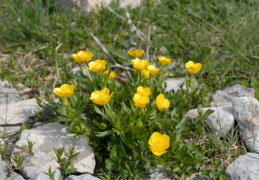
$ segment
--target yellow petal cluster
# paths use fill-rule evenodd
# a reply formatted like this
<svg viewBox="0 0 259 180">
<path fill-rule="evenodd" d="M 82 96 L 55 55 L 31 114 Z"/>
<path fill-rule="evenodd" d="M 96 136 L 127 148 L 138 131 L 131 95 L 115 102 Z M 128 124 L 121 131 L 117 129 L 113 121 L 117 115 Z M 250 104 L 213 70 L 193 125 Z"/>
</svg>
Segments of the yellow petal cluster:
<svg viewBox="0 0 259 180">
<path fill-rule="evenodd" d="M 148 67 L 147 65 L 147 70 L 148 70 L 150 74 L 155 75 L 159 72 L 160 69 L 155 67 L 154 65 L 149 65 Z"/>
<path fill-rule="evenodd" d="M 89 63 L 89 70 L 90 70 L 94 72 L 98 72 L 102 71 L 106 69 L 106 60 L 102 60 L 98 59 L 95 61 L 93 61 Z"/>
<path fill-rule="evenodd" d="M 108 77 L 109 81 L 110 80 L 116 77 L 116 73 L 113 71 L 110 72 L 110 75 L 109 72 L 111 70 L 106 70 L 105 72 Z M 109 74 L 109 76 L 107 75 Z"/>
<path fill-rule="evenodd" d="M 95 103 L 100 105 L 104 105 L 108 103 L 114 92 L 109 95 L 110 90 L 107 88 L 105 88 L 100 91 L 95 91 L 91 93 L 91 95 L 90 100 L 91 100 Z"/>
<path fill-rule="evenodd" d="M 150 101 L 148 96 L 144 96 L 137 93 L 135 93 L 133 99 L 134 105 L 138 107 L 144 108 L 146 105 L 146 104 L 150 102 Z"/>
<path fill-rule="evenodd" d="M 74 92 L 73 93 L 75 86 L 75 85 L 64 84 L 59 88 L 55 88 L 53 91 L 57 96 L 65 98 L 70 97 Z"/>
<path fill-rule="evenodd" d="M 169 108 L 170 104 L 170 101 L 164 97 L 164 94 L 159 94 L 156 98 L 156 104 L 158 108 L 160 111 L 165 108 Z"/>
<path fill-rule="evenodd" d="M 158 57 L 158 59 L 163 66 L 165 66 L 169 65 L 172 61 L 172 59 L 165 57 L 161 56 L 163 57 Z"/>
<path fill-rule="evenodd" d="M 146 68 L 146 67 L 150 65 L 148 61 L 149 60 L 142 60 L 137 58 L 133 60 L 131 60 L 133 64 L 133 68 L 137 69 L 138 70 L 142 70 Z"/>
<path fill-rule="evenodd" d="M 140 49 L 135 49 L 137 50 L 130 49 L 128 52 L 130 56 L 136 57 L 140 57 L 144 52 L 144 50 Z"/>
<path fill-rule="evenodd" d="M 187 69 L 189 73 L 193 74 L 199 72 L 202 66 L 203 65 L 199 63 L 195 63 L 192 61 L 188 61 L 185 65 L 185 66 Z"/>
<path fill-rule="evenodd" d="M 71 55 L 74 57 L 75 61 L 80 63 L 85 62 L 87 62 L 91 60 L 93 56 L 93 55 L 90 51 L 84 52 L 86 51 L 80 51 L 76 54 Z"/>
<path fill-rule="evenodd" d="M 151 152 L 157 156 L 159 156 L 165 153 L 167 148 L 169 148 L 170 137 L 167 135 L 166 134 L 162 135 L 158 132 L 154 132 L 151 136 L 148 143 L 149 143 Z"/>
<path fill-rule="evenodd" d="M 149 87 L 143 88 L 142 86 L 138 86 L 140 87 L 137 87 L 137 94 L 139 94 L 143 96 L 149 96 L 151 93 L 151 88 Z"/>
<path fill-rule="evenodd" d="M 142 70 L 141 71 L 141 76 L 146 79 L 150 78 L 149 77 L 149 71 L 144 69 Z"/>
</svg>

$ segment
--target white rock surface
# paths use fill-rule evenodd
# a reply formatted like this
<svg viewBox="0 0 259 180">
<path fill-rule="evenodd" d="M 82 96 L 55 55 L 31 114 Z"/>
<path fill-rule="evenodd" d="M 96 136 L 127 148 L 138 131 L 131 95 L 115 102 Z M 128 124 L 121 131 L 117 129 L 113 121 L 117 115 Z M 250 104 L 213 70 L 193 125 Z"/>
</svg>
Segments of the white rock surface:
<svg viewBox="0 0 259 180">
<path fill-rule="evenodd" d="M 30 99 L 17 102 L 6 105 L 0 105 L 0 125 L 6 125 L 4 124 L 11 125 L 15 125 L 23 123 L 25 121 L 29 120 L 29 118 L 35 116 L 35 111 L 40 111 L 42 110 L 40 106 L 39 107 L 35 98 L 31 99 Z"/>
<path fill-rule="evenodd" d="M 228 180 L 258 180 L 259 178 L 259 154 L 255 153 L 248 153 L 245 155 L 240 156 L 236 159 L 226 168 L 225 175 L 226 176 Z"/>
<path fill-rule="evenodd" d="M 10 132 L 10 134 L 15 133 L 19 131 L 21 126 L 0 126 L 0 136 L 1 136 L 5 133 L 9 134 Z"/>
<path fill-rule="evenodd" d="M 165 81 L 167 84 L 166 90 L 165 91 L 175 90 L 176 91 L 180 89 L 179 85 L 185 83 L 186 79 L 185 77 L 179 77 L 177 78 L 169 78 Z M 185 84 L 184 87 L 183 85 L 184 89 L 186 88 Z"/>
<path fill-rule="evenodd" d="M 75 157 L 72 161 L 73 167 L 77 168 L 77 172 L 84 173 L 93 173 L 95 166 L 95 161 L 94 154 L 91 147 L 89 145 L 89 138 L 82 137 L 80 138 L 75 138 L 71 140 L 70 138 L 75 135 L 66 132 L 66 126 L 64 126 L 59 123 L 50 123 L 43 126 L 40 126 L 34 129 L 28 130 L 24 130 L 21 134 L 20 140 L 16 142 L 14 150 L 12 155 L 19 154 L 26 154 L 27 149 L 22 145 L 27 145 L 27 140 L 30 140 L 32 142 L 36 142 L 33 147 L 33 153 L 39 152 L 43 152 L 56 159 L 56 156 L 53 150 L 55 148 L 65 147 L 65 151 L 68 152 L 68 146 L 75 147 L 75 152 L 79 152 L 79 155 Z"/>
<path fill-rule="evenodd" d="M 71 175 L 66 178 L 66 180 L 100 180 L 100 179 L 89 174 L 83 174 L 79 176 Z"/>
<path fill-rule="evenodd" d="M 3 105 L 12 103 L 18 101 L 20 98 L 20 96 L 17 90 L 13 88 L 10 88 L 0 87 L 0 105 Z"/>
<path fill-rule="evenodd" d="M 1 154 L 0 156 L 0 180 L 6 180 L 7 178 L 8 176 L 9 178 L 10 172 L 10 168 L 6 162 L 2 160 Z"/>
<path fill-rule="evenodd" d="M 76 74 L 79 70 L 80 72 L 80 68 L 79 67 L 75 67 L 69 71 L 73 74 Z M 85 68 L 83 66 L 82 71 L 83 69 L 83 74 L 87 76 L 88 76 L 88 75 Z"/>
<path fill-rule="evenodd" d="M 40 172 L 36 172 L 36 175 L 35 176 L 30 179 L 32 180 L 50 180 L 50 177 L 43 172 L 46 172 L 47 174 L 47 171 L 44 171 Z M 56 169 L 52 170 L 52 172 L 56 171 L 54 175 L 55 180 L 62 180 L 62 178 L 61 173 L 59 169 Z"/>
<path fill-rule="evenodd" d="M 240 97 L 234 99 L 234 115 L 235 119 L 237 122 L 242 133 L 243 138 L 247 147 L 250 151 L 257 152 L 259 152 L 259 101 L 254 98 L 250 97 Z"/>
<path fill-rule="evenodd" d="M 233 102 L 234 98 L 239 97 L 255 97 L 254 89 L 252 88 L 250 88 L 237 84 L 226 88 L 225 89 L 216 91 L 214 95 L 213 96 L 213 102 L 211 102 L 211 106 L 213 107 L 216 106 L 229 106 L 233 105 Z"/>
<path fill-rule="evenodd" d="M 204 108 L 200 109 L 204 112 L 205 112 L 209 109 L 214 110 L 214 112 L 210 115 L 209 115 L 207 120 L 203 121 L 208 125 L 211 126 L 215 131 L 217 136 L 220 137 L 223 135 L 225 135 L 230 131 L 234 124 L 233 106 L 225 106 L 223 107 L 214 107 Z M 198 109 L 191 109 L 193 110 L 189 110 L 184 116 L 194 118 L 199 116 L 198 111 Z"/>
<path fill-rule="evenodd" d="M 24 178 L 20 175 L 15 172 L 12 172 L 8 178 L 5 180 L 24 180 Z"/>
<path fill-rule="evenodd" d="M 37 171 L 41 169 L 38 167 L 31 166 L 27 166 L 25 167 L 24 168 L 22 172 L 23 176 L 26 178 L 30 179 L 35 176 Z"/>
</svg>

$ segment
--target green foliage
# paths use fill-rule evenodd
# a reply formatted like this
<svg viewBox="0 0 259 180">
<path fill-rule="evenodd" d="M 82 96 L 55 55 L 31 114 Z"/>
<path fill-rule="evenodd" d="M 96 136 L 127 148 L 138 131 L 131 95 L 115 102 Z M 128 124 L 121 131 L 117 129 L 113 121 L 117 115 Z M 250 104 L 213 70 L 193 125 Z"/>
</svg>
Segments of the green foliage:
<svg viewBox="0 0 259 180">
<path fill-rule="evenodd" d="M 255 94 L 255 98 L 259 100 L 259 80 L 254 77 L 251 77 L 251 80 L 254 88 Z"/>
<path fill-rule="evenodd" d="M 16 164 L 17 162 L 17 166 L 18 167 L 14 168 L 21 171 L 25 168 L 22 166 L 25 156 L 17 154 L 13 157 L 12 157 L 15 162 Z"/>
<path fill-rule="evenodd" d="M 53 175 L 57 172 L 55 170 L 53 173 L 50 166 L 47 173 L 46 172 L 42 172 L 45 174 L 49 176 L 51 180 L 55 180 L 55 176 Z"/>
<path fill-rule="evenodd" d="M 29 140 L 28 141 L 28 145 L 24 145 L 24 147 L 27 147 L 29 152 L 29 155 L 33 155 L 34 154 L 33 151 L 33 145 L 37 143 L 35 141 L 34 143 Z"/>
</svg>

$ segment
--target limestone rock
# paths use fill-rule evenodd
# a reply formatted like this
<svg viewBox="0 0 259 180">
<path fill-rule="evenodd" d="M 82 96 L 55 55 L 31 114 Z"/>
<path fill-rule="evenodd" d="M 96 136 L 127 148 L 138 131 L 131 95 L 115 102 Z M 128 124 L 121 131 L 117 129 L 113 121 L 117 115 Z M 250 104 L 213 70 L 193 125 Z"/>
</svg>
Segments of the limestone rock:
<svg viewBox="0 0 259 180">
<path fill-rule="evenodd" d="M 226 176 L 228 180 L 258 180 L 259 178 L 259 154 L 255 153 L 247 153 L 247 154 L 240 156 L 236 159 L 226 168 L 225 175 Z"/>
<path fill-rule="evenodd" d="M 214 95 L 213 96 L 213 102 L 211 102 L 211 106 L 229 106 L 233 105 L 233 101 L 235 97 L 255 97 L 254 89 L 252 88 L 250 88 L 237 84 L 226 88 L 225 89 L 216 91 Z"/>
<path fill-rule="evenodd" d="M 199 175 L 201 176 L 197 176 L 191 179 L 192 180 L 214 180 L 208 176 L 204 175 Z"/>
<path fill-rule="evenodd" d="M 80 72 L 80 68 L 79 67 L 75 67 L 69 71 L 73 74 L 76 74 L 79 70 Z M 85 68 L 83 66 L 82 71 L 83 69 L 83 74 L 87 76 L 88 76 L 88 75 Z"/>
<path fill-rule="evenodd" d="M 4 132 L 8 134 L 11 133 L 9 134 L 15 133 L 19 131 L 21 126 L 6 126 L 2 125 L 4 126 L 0 126 L 0 135 L 1 137 L 4 133 Z"/>
<path fill-rule="evenodd" d="M 214 110 L 214 112 L 210 115 L 209 115 L 207 120 L 203 121 L 208 125 L 211 126 L 215 131 L 217 136 L 220 137 L 223 135 L 225 135 L 230 131 L 234 124 L 233 106 L 225 106 L 223 107 L 216 107 L 202 108 L 202 111 L 205 112 L 209 109 Z M 199 116 L 198 113 L 198 109 L 191 109 L 193 110 L 189 110 L 184 116 L 194 118 Z"/>
<path fill-rule="evenodd" d="M 66 180 L 100 180 L 100 179 L 93 176 L 89 174 L 84 174 L 79 176 L 71 175 L 66 178 Z"/>
<path fill-rule="evenodd" d="M 185 77 L 179 77 L 177 78 L 169 78 L 165 81 L 167 84 L 166 90 L 165 91 L 175 90 L 176 91 L 180 89 L 179 85 L 185 83 L 186 79 Z M 184 89 L 186 88 L 184 84 Z"/>
<path fill-rule="evenodd" d="M 12 88 L 8 88 L 2 87 L 0 85 L 0 105 L 3 105 L 12 103 L 18 101 L 20 99 L 20 95 L 18 93 L 16 89 Z"/>
<path fill-rule="evenodd" d="M 254 98 L 250 97 L 240 97 L 234 99 L 234 115 L 235 119 L 237 122 L 242 133 L 243 138 L 248 149 L 251 151 L 259 152 L 259 101 Z"/>
<path fill-rule="evenodd" d="M 0 105 L 0 125 L 6 125 L 4 124 L 11 125 L 15 125 L 20 124 L 28 120 L 30 119 L 28 118 L 35 116 L 35 111 L 40 111 L 42 110 L 40 106 L 37 103 L 36 99 L 34 97 L 33 99 L 25 100 L 13 103 L 6 105 Z"/>
<path fill-rule="evenodd" d="M 31 166 L 27 166 L 25 167 L 24 168 L 22 172 L 23 176 L 26 178 L 30 179 L 35 176 L 37 171 L 41 169 L 38 167 Z"/>
<path fill-rule="evenodd" d="M 15 172 L 12 172 L 8 178 L 5 180 L 24 180 L 24 178 L 20 175 Z"/>
<path fill-rule="evenodd" d="M 10 168 L 6 162 L 2 160 L 1 155 L 0 158 L 0 180 L 4 180 L 8 178 L 6 177 L 9 177 L 10 173 Z"/>
<path fill-rule="evenodd" d="M 163 167 L 160 165 L 159 164 L 155 170 L 150 170 L 149 173 L 151 173 L 150 176 L 150 180 L 169 180 L 171 179 L 169 175 L 166 171 L 164 171 Z M 146 179 L 141 179 L 144 180 L 148 180 Z"/>
<path fill-rule="evenodd" d="M 66 126 L 64 126 L 59 123 L 51 123 L 29 130 L 24 130 L 21 134 L 20 140 L 16 142 L 13 152 L 12 157 L 16 154 L 24 154 L 28 150 L 22 145 L 27 145 L 27 141 L 36 142 L 33 147 L 33 153 L 39 152 L 43 152 L 52 157 L 56 159 L 56 156 L 52 148 L 57 148 L 64 147 L 66 152 L 68 152 L 68 146 L 73 147 L 76 153 L 79 152 L 79 154 L 72 161 L 73 167 L 77 168 L 77 172 L 84 173 L 93 173 L 95 167 L 95 163 L 94 154 L 91 147 L 89 145 L 89 138 L 81 137 L 79 138 L 69 139 L 75 135 L 66 132 Z"/>
<path fill-rule="evenodd" d="M 49 176 L 44 173 L 45 172 L 47 173 L 47 171 L 44 171 L 39 173 L 37 171 L 35 176 L 30 179 L 32 180 L 49 180 L 50 178 Z M 52 170 L 52 172 L 56 171 L 55 172 L 54 176 L 55 180 L 62 180 L 62 178 L 61 173 L 59 169 L 56 169 Z"/>
</svg>

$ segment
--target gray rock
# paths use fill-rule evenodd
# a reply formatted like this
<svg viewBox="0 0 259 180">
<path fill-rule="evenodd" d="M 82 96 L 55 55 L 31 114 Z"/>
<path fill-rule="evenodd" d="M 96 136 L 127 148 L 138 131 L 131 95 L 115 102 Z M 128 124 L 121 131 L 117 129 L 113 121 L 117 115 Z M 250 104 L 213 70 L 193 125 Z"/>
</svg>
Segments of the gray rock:
<svg viewBox="0 0 259 180">
<path fill-rule="evenodd" d="M 100 179 L 89 174 L 83 174 L 79 176 L 71 175 L 66 178 L 66 180 L 100 180 Z"/>
<path fill-rule="evenodd" d="M 239 126 L 240 131 L 242 132 L 242 136 L 248 149 L 251 151 L 259 152 L 259 101 L 254 98 L 250 97 L 240 97 L 234 99 L 234 116 Z"/>
<path fill-rule="evenodd" d="M 200 109 L 204 112 L 205 112 L 209 109 L 214 110 L 214 112 L 210 115 L 209 115 L 207 120 L 204 121 L 206 124 L 210 126 L 214 129 L 217 136 L 220 137 L 223 135 L 225 135 L 230 131 L 234 124 L 233 106 L 226 106 L 224 107 L 214 107 L 204 108 Z M 184 116 L 192 118 L 195 118 L 199 116 L 198 113 L 198 109 L 191 109 L 193 110 L 189 110 Z"/>
<path fill-rule="evenodd" d="M 166 90 L 165 90 L 166 92 L 171 90 L 175 90 L 176 91 L 180 89 L 179 85 L 185 83 L 186 79 L 185 77 L 179 77 L 177 78 L 169 78 L 165 81 L 167 84 Z M 185 90 L 186 88 L 185 84 L 184 86 L 183 86 Z"/>
<path fill-rule="evenodd" d="M 5 180 L 24 180 L 24 178 L 20 175 L 15 172 L 12 172 L 8 178 Z"/>
<path fill-rule="evenodd" d="M 20 99 L 20 95 L 18 93 L 16 89 L 12 88 L 10 88 L 0 87 L 0 105 L 13 103 L 14 102 L 18 101 Z"/>
<path fill-rule="evenodd" d="M 208 176 L 204 175 L 199 175 L 201 176 L 197 176 L 191 179 L 192 180 L 214 180 Z"/>
<path fill-rule="evenodd" d="M 226 168 L 225 175 L 226 176 L 228 180 L 258 180 L 259 178 L 259 154 L 255 153 L 248 153 L 245 155 L 240 156 L 236 159 Z"/>
<path fill-rule="evenodd" d="M 31 166 L 28 166 L 24 167 L 24 168 L 22 172 L 22 174 L 25 178 L 29 178 L 30 179 L 36 175 L 36 172 L 41 168 L 37 167 Z"/>
<path fill-rule="evenodd" d="M 0 180 L 3 180 L 8 179 L 6 178 L 10 176 L 10 168 L 6 162 L 2 160 L 1 155 L 0 158 Z"/>
<path fill-rule="evenodd" d="M 80 68 L 79 67 L 75 67 L 69 71 L 73 74 L 76 74 L 79 70 L 80 72 Z M 83 69 L 83 74 L 87 76 L 88 76 L 88 75 L 85 68 L 83 66 L 82 71 Z"/>
<path fill-rule="evenodd" d="M 150 178 L 150 180 L 171 180 L 171 179 L 167 172 L 162 169 L 164 168 L 160 165 L 159 164 L 155 170 L 150 170 L 149 173 L 151 173 Z M 148 180 L 144 178 L 144 179 L 141 180 Z"/>
<path fill-rule="evenodd" d="M 50 180 L 50 177 L 46 174 L 44 174 L 49 172 L 47 171 L 39 171 L 38 173 L 37 171 L 35 176 L 30 179 L 32 180 Z M 54 172 L 55 172 L 54 175 L 55 180 L 62 180 L 62 178 L 61 173 L 59 169 L 55 169 L 51 171 Z"/>
<path fill-rule="evenodd" d="M 19 126 L 11 126 L 5 125 L 7 126 L 0 126 L 0 135 L 3 135 L 4 133 L 11 134 L 15 133 L 19 131 L 21 126 L 17 125 Z"/>
<path fill-rule="evenodd" d="M 254 89 L 252 88 L 250 88 L 237 84 L 226 88 L 225 89 L 216 91 L 214 95 L 213 96 L 213 102 L 211 102 L 211 106 L 231 106 L 233 105 L 233 101 L 235 97 L 255 97 Z"/>
<path fill-rule="evenodd" d="M 42 110 L 40 106 L 37 103 L 36 99 L 34 98 L 32 99 L 26 100 L 13 103 L 6 105 L 0 105 L 0 125 L 18 125 L 30 119 L 28 118 L 35 116 L 35 111 L 40 111 Z"/>
<path fill-rule="evenodd" d="M 77 168 L 77 172 L 84 173 L 88 173 L 92 174 L 95 167 L 95 163 L 94 154 L 92 150 L 91 146 L 89 146 L 89 138 L 83 137 L 71 139 L 74 135 L 66 132 L 66 126 L 64 126 L 59 123 L 51 123 L 29 130 L 24 130 L 21 134 L 20 140 L 16 142 L 13 152 L 12 157 L 16 154 L 25 154 L 27 148 L 23 145 L 27 145 L 27 141 L 36 142 L 33 147 L 33 153 L 39 152 L 43 152 L 47 154 L 53 158 L 57 158 L 52 148 L 57 148 L 64 147 L 66 152 L 68 152 L 68 146 L 76 148 L 73 150 L 80 153 L 72 160 L 73 167 Z M 12 160 L 12 164 L 15 165 L 15 164 Z"/>
</svg>

